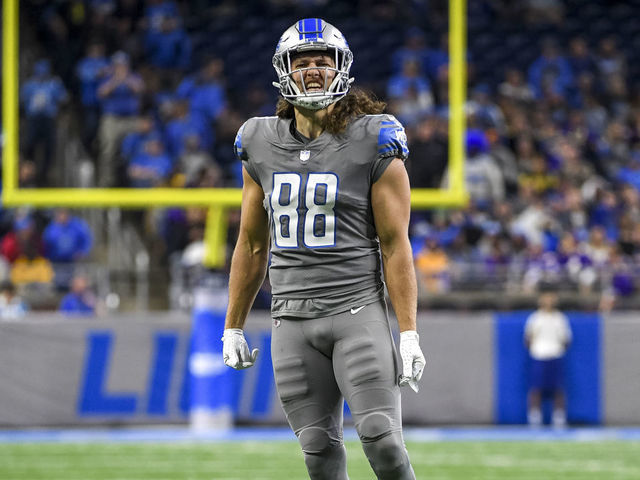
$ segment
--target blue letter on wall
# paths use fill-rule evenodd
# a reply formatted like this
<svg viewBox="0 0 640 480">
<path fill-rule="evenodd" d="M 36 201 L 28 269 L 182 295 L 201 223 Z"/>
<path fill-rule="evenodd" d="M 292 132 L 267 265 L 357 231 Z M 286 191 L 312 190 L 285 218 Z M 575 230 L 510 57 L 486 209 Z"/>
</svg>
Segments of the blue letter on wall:
<svg viewBox="0 0 640 480">
<path fill-rule="evenodd" d="M 153 362 L 153 369 L 150 376 L 147 413 L 151 415 L 158 415 L 162 416 L 167 414 L 167 403 L 176 349 L 178 338 L 177 333 L 171 332 L 159 332 L 155 334 L 154 344 L 155 346 L 155 358 Z"/>
<path fill-rule="evenodd" d="M 89 333 L 88 338 L 88 351 L 85 363 L 85 369 L 77 412 L 82 415 L 135 414 L 137 399 L 135 394 L 128 393 L 110 394 L 105 391 L 105 383 L 108 376 L 108 364 L 113 341 L 113 333 L 108 331 Z"/>
</svg>

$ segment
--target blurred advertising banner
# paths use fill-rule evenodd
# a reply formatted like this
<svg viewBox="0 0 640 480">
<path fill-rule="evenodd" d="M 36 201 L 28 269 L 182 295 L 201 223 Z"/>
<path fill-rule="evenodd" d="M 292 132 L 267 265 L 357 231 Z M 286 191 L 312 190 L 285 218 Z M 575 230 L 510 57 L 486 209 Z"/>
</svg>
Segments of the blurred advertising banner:
<svg viewBox="0 0 640 480">
<path fill-rule="evenodd" d="M 240 371 L 224 368 L 221 358 L 222 310 L 211 307 L 204 297 L 193 314 L 155 312 L 95 319 L 65 318 L 57 314 L 30 314 L 20 321 L 0 321 L 0 427 L 147 424 L 190 424 L 195 428 L 226 428 L 231 422 L 275 424 L 286 424 L 275 389 L 270 353 L 271 317 L 265 310 L 251 313 L 245 334 L 251 347 L 261 349 L 255 367 Z M 420 313 L 418 323 L 427 363 L 419 394 L 403 390 L 403 414 L 406 424 L 419 425 L 524 423 L 526 416 L 526 352 L 521 341 L 527 312 L 467 312 L 439 311 Z M 601 315 L 567 312 L 574 331 L 574 342 L 567 354 L 568 414 L 570 423 L 620 425 L 640 422 L 640 349 L 640 322 L 636 313 Z"/>
</svg>

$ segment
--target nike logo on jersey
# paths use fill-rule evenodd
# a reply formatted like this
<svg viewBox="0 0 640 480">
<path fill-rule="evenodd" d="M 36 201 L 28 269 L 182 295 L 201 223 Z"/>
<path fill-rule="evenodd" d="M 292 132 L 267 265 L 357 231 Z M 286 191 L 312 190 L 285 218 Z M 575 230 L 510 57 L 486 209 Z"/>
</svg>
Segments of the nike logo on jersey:
<svg viewBox="0 0 640 480">
<path fill-rule="evenodd" d="M 362 306 L 355 308 L 351 308 L 350 311 L 351 314 L 354 315 L 361 311 L 366 306 Z"/>
</svg>

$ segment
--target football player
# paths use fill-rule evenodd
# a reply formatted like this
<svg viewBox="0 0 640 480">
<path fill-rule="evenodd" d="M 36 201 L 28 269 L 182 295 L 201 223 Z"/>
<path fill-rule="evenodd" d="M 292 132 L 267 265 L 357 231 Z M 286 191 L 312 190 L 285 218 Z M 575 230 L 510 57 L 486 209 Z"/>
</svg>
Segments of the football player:
<svg viewBox="0 0 640 480">
<path fill-rule="evenodd" d="M 301 19 L 282 34 L 273 58 L 281 96 L 275 116 L 249 119 L 239 130 L 234 147 L 243 165 L 243 187 L 240 230 L 232 261 L 223 352 L 225 364 L 239 370 L 254 365 L 258 351 L 250 352 L 242 328 L 266 272 L 270 252 L 269 276 L 272 287 L 272 357 L 278 394 L 289 423 L 300 441 L 310 479 L 347 480 L 345 449 L 343 443 L 343 398 L 347 401 L 366 455 L 378 479 L 415 479 L 403 439 L 401 425 L 400 386 L 405 384 L 417 391 L 425 362 L 416 328 L 416 282 L 409 239 L 410 187 L 404 161 L 409 156 L 404 128 L 393 116 L 381 113 L 386 105 L 351 87 L 350 69 L 353 57 L 342 32 L 319 18 Z M 385 282 L 398 320 L 402 364 L 398 365 L 385 302 Z"/>
</svg>

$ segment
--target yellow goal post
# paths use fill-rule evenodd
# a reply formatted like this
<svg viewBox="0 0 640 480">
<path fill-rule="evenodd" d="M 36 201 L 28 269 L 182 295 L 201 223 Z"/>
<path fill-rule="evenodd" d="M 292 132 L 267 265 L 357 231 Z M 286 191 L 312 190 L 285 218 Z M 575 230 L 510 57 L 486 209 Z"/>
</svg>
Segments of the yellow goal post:
<svg viewBox="0 0 640 480">
<path fill-rule="evenodd" d="M 18 184 L 19 151 L 18 147 L 19 103 L 18 68 L 19 48 L 19 0 L 2 0 L 2 120 L 3 134 L 2 157 L 2 206 L 9 207 L 27 205 L 40 208 L 56 207 L 89 208 L 119 207 L 124 208 L 173 207 L 201 206 L 208 208 L 207 225 L 205 235 L 206 250 L 205 264 L 210 267 L 224 266 L 228 209 L 241 206 L 241 189 L 235 188 L 179 189 L 175 188 L 135 189 L 119 188 L 20 188 Z M 413 209 L 426 209 L 436 207 L 456 207 L 465 205 L 468 200 L 464 179 L 464 149 L 466 82 L 466 0 L 449 0 L 449 124 L 448 187 L 438 189 L 411 189 L 411 204 Z"/>
</svg>

